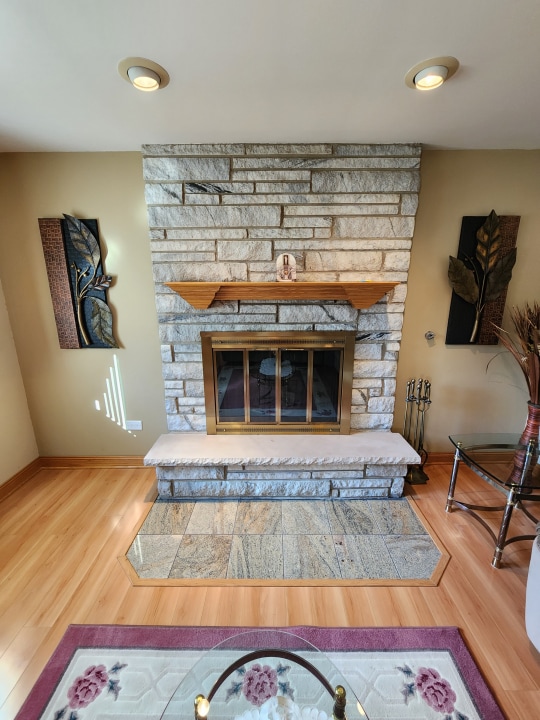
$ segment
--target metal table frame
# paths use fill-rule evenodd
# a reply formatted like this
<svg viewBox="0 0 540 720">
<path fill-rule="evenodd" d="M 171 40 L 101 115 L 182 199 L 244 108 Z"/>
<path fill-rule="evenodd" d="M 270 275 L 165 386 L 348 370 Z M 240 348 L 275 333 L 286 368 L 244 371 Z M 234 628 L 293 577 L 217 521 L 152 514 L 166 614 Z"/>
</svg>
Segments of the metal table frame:
<svg viewBox="0 0 540 720">
<path fill-rule="evenodd" d="M 530 469 L 532 460 L 537 457 L 538 443 L 532 441 L 527 447 L 519 445 L 519 435 L 514 442 L 503 443 L 498 442 L 464 446 L 462 442 L 456 441 L 450 435 L 450 439 L 456 448 L 445 511 L 449 513 L 455 508 L 463 510 L 476 519 L 487 531 L 494 541 L 495 549 L 491 565 L 499 569 L 504 548 L 511 543 L 523 540 L 535 540 L 536 534 L 507 537 L 510 522 L 514 508 L 519 508 L 534 524 L 540 521 L 522 504 L 522 500 L 533 501 L 540 501 L 540 494 L 534 494 L 531 488 L 523 484 Z M 472 504 L 454 498 L 459 467 L 461 461 L 477 475 L 494 487 L 506 494 L 506 501 L 504 505 L 489 506 Z M 468 450 L 480 450 L 504 450 L 525 452 L 525 460 L 519 484 L 510 483 L 495 476 L 466 454 Z M 476 511 L 502 511 L 501 523 L 497 535 Z M 533 489 L 540 490 L 540 486 Z"/>
</svg>

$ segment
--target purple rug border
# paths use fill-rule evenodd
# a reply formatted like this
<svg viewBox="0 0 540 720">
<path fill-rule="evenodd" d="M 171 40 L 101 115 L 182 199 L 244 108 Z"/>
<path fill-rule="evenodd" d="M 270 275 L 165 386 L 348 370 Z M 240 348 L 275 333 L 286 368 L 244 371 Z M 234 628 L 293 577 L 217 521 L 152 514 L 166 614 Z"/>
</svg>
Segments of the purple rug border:
<svg viewBox="0 0 540 720">
<path fill-rule="evenodd" d="M 67 629 L 17 715 L 15 720 L 39 720 L 40 715 L 52 695 L 73 655 L 78 648 L 111 648 L 198 649 L 207 650 L 237 633 L 268 630 L 290 632 L 306 640 L 322 651 L 446 650 L 450 652 L 481 717 L 485 720 L 507 720 L 500 708 L 466 645 L 459 628 L 452 626 L 430 627 L 325 627 L 305 626 L 273 627 L 225 626 L 155 626 L 107 625 L 81 625 L 71 624 Z"/>
</svg>

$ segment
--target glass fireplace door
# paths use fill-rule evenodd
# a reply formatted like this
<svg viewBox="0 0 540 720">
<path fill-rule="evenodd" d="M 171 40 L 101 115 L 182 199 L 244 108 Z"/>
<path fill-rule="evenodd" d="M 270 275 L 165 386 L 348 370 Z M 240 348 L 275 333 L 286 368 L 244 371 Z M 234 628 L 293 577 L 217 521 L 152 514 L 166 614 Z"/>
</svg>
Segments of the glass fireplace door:
<svg viewBox="0 0 540 720">
<path fill-rule="evenodd" d="M 275 423 L 278 418 L 278 409 L 276 401 L 276 393 L 278 373 L 278 350 L 249 350 L 249 384 L 250 388 L 249 409 L 249 422 L 268 423 Z"/>
<path fill-rule="evenodd" d="M 311 333 L 307 334 L 279 333 L 202 333 L 203 365 L 208 433 L 221 432 L 348 432 L 350 425 L 350 409 L 352 386 L 352 365 L 354 353 L 354 333 Z"/>
<path fill-rule="evenodd" d="M 313 362 L 311 395 L 312 407 L 311 421 L 315 423 L 337 422 L 339 418 L 339 400 L 341 392 L 342 354 L 339 350 L 331 349 L 313 350 Z"/>
<path fill-rule="evenodd" d="M 245 400 L 246 394 L 244 372 L 244 360 L 245 352 L 241 350 L 219 350 L 214 353 L 215 381 L 215 387 L 217 398 L 217 406 L 219 410 L 219 422 L 245 422 Z"/>
<path fill-rule="evenodd" d="M 306 422 L 309 414 L 309 392 L 308 385 L 310 358 L 310 352 L 302 349 L 296 350 L 285 350 L 281 352 L 280 399 L 281 422 L 286 423 Z"/>
</svg>

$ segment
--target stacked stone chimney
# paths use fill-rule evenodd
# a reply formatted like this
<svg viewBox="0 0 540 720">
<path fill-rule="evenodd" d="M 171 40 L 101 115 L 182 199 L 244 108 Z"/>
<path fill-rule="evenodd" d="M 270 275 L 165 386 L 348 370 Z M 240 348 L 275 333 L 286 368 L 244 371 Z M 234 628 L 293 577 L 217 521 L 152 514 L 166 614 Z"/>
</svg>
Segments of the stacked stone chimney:
<svg viewBox="0 0 540 720">
<path fill-rule="evenodd" d="M 390 430 L 393 419 L 397 364 L 420 179 L 421 147 L 416 145 L 318 144 L 144 145 L 143 162 L 157 308 L 159 322 L 169 431 L 206 432 L 200 331 L 353 330 L 358 334 L 355 351 L 351 430 Z M 172 281 L 274 281 L 276 276 L 276 258 L 284 252 L 294 255 L 298 281 L 400 281 L 394 292 L 372 307 L 358 312 L 344 301 L 236 301 L 215 303 L 207 310 L 196 310 L 163 284 Z"/>
</svg>

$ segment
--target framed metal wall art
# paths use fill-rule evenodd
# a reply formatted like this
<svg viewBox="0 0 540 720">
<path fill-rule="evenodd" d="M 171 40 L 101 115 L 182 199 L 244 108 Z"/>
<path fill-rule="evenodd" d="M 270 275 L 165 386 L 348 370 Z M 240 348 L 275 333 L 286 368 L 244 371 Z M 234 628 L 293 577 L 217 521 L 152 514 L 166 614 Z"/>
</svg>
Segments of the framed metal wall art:
<svg viewBox="0 0 540 720">
<path fill-rule="evenodd" d="M 81 220 L 65 214 L 63 219 L 38 219 L 60 347 L 65 349 L 82 348 L 114 348 L 118 347 L 113 331 L 113 315 L 108 304 L 107 291 L 112 282 L 112 276 L 104 274 L 97 220 Z"/>
</svg>

